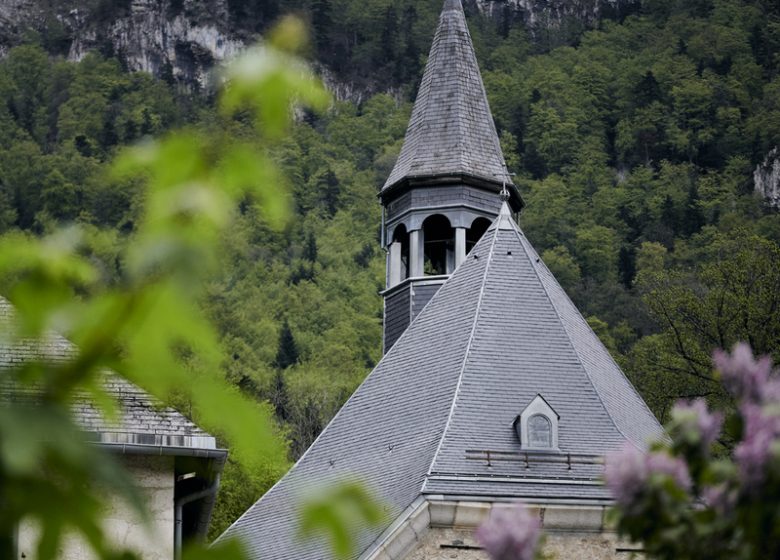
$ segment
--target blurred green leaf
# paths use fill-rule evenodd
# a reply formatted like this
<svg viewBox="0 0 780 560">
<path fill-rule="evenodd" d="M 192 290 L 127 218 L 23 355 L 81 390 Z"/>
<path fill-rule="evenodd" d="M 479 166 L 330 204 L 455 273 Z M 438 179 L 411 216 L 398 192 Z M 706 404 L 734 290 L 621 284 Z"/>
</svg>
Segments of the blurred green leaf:
<svg viewBox="0 0 780 560">
<path fill-rule="evenodd" d="M 187 546 L 183 552 L 182 560 L 244 560 L 246 556 L 238 540 L 225 540 L 207 548 L 202 545 L 193 545 Z"/>
<path fill-rule="evenodd" d="M 38 557 L 43 560 L 56 557 L 64 536 L 76 530 L 102 559 L 130 557 L 128 551 L 115 551 L 106 543 L 101 527 L 103 495 L 119 492 L 143 517 L 144 502 L 116 461 L 86 440 L 71 418 L 70 404 L 86 398 L 109 419 L 117 419 L 118 410 L 100 384 L 111 368 L 165 403 L 186 402 L 199 425 L 227 439 L 234 457 L 247 469 L 272 466 L 275 471 L 286 465 L 286 449 L 267 406 L 254 402 L 224 382 L 221 372 L 222 353 L 216 333 L 197 304 L 203 293 L 203 284 L 218 256 L 218 240 L 230 223 L 239 203 L 255 202 L 270 225 L 281 230 L 290 215 L 290 187 L 270 156 L 270 140 L 278 140 L 288 127 L 296 104 L 324 109 L 330 98 L 308 68 L 293 55 L 267 47 L 251 49 L 224 72 L 229 81 L 221 101 L 227 130 L 236 111 L 249 111 L 258 128 L 239 139 L 225 132 L 211 134 L 190 127 L 122 151 L 112 165 L 111 181 L 145 186 L 143 214 L 133 217 L 134 233 L 116 259 L 123 266 L 117 282 L 110 282 L 91 255 L 96 251 L 115 251 L 114 240 L 102 238 L 94 226 L 64 228 L 40 239 L 23 233 L 0 237 L 0 279 L 18 313 L 18 325 L 3 326 L 4 342 L 34 345 L 53 330 L 69 338 L 75 345 L 69 360 L 48 361 L 51 356 L 36 356 L 5 375 L 19 386 L 18 397 L 30 396 L 31 401 L 0 408 L 0 480 L 4 506 L 0 512 L 0 532 L 10 533 L 23 519 L 39 526 Z M 87 107 L 71 105 L 63 108 L 62 132 L 72 136 L 79 151 L 89 152 L 91 135 L 100 133 Z M 277 45 L 293 52 L 306 43 L 301 22 L 287 18 L 272 35 Z M 49 200 L 64 195 L 78 197 L 76 181 L 57 170 L 43 173 Z M 243 558 L 236 543 L 226 543 L 214 549 L 191 548 L 185 558 Z M 100 92 L 104 72 L 96 72 L 97 81 L 85 86 L 96 106 L 108 101 Z M 35 217 L 48 227 L 55 225 L 56 204 Z M 143 125 L 154 129 L 154 120 L 141 110 Z M 38 155 L 31 147 L 23 157 Z"/>
</svg>

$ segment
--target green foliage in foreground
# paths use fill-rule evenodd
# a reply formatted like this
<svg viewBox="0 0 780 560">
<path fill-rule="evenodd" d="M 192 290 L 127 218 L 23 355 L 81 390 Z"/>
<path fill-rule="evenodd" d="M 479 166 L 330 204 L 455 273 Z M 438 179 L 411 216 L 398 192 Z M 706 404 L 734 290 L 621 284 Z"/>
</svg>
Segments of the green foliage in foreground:
<svg viewBox="0 0 780 560">
<path fill-rule="evenodd" d="M 302 514 L 299 529 L 301 538 L 305 539 L 320 536 L 329 537 L 331 549 L 336 559 L 343 560 L 353 557 L 354 553 L 355 539 L 353 533 L 355 527 L 367 523 L 375 526 L 385 520 L 385 513 L 365 487 L 358 483 L 344 483 L 319 493 L 317 498 L 308 503 Z"/>
<path fill-rule="evenodd" d="M 241 109 L 254 124 L 255 136 L 241 139 L 215 134 L 207 136 L 195 130 L 175 132 L 126 152 L 111 166 L 116 177 L 143 180 L 146 205 L 134 235 L 122 252 L 124 267 L 121 283 L 107 282 L 94 262 L 84 253 L 86 233 L 75 225 L 42 238 L 15 232 L 0 238 L 0 272 L 16 312 L 14 320 L 4 325 L 3 336 L 9 341 L 44 337 L 50 328 L 75 342 L 75 355 L 70 361 L 52 363 L 41 355 L 4 373 L 4 384 L 12 384 L 18 394 L 35 393 L 34 403 L 16 399 L 0 409 L 0 535 L 11 535 L 22 522 L 36 522 L 40 533 L 35 557 L 45 560 L 55 558 L 65 536 L 76 532 L 102 558 L 132 558 L 103 537 L 101 507 L 106 496 L 119 491 L 145 519 L 145 506 L 113 459 L 83 439 L 68 410 L 71 404 L 86 393 L 110 419 L 119 412 L 100 384 L 101 369 L 110 368 L 165 402 L 187 402 L 199 424 L 229 440 L 233 457 L 251 471 L 285 464 L 285 451 L 266 407 L 250 401 L 221 379 L 218 337 L 197 303 L 204 278 L 216 260 L 219 235 L 228 226 L 238 202 L 259 207 L 270 224 L 278 228 L 287 220 L 284 184 L 268 155 L 269 142 L 283 136 L 293 102 L 323 109 L 329 96 L 294 57 L 268 47 L 247 53 L 231 65 L 226 74 L 228 86 L 218 105 L 228 118 Z M 228 544 L 208 552 L 193 552 L 196 558 L 241 558 L 237 546 Z M 281 40 L 295 31 L 293 22 L 279 30 Z M 11 555 L 12 542 L 4 538 L 2 556 Z"/>
</svg>

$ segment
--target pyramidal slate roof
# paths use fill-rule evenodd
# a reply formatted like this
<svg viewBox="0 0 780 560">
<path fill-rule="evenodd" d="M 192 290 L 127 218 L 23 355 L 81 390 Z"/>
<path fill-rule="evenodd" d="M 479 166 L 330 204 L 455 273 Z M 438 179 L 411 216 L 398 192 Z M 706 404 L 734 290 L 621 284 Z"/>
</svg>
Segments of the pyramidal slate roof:
<svg viewBox="0 0 780 560">
<path fill-rule="evenodd" d="M 222 536 L 242 537 L 252 558 L 267 560 L 288 558 L 317 559 L 328 557 L 325 542 L 300 543 L 296 538 L 298 506 L 319 484 L 342 479 L 361 479 L 390 509 L 387 526 L 373 528 L 355 527 L 359 555 L 372 547 L 389 524 L 421 495 L 451 496 L 598 503 L 611 499 L 600 479 L 601 465 L 583 462 L 568 469 L 565 464 L 504 462 L 491 465 L 468 457 L 476 450 L 515 452 L 521 450 L 512 425 L 516 417 L 540 393 L 559 415 L 559 446 L 562 457 L 572 453 L 599 457 L 628 441 L 640 448 L 663 433 L 659 424 L 512 219 L 506 203 L 496 221 L 295 466 Z"/>
<path fill-rule="evenodd" d="M 382 190 L 388 189 L 404 179 L 448 175 L 465 175 L 479 178 L 499 184 L 503 182 L 511 183 L 501 149 L 460 0 L 446 0 L 439 22 L 400 155 Z"/>
</svg>

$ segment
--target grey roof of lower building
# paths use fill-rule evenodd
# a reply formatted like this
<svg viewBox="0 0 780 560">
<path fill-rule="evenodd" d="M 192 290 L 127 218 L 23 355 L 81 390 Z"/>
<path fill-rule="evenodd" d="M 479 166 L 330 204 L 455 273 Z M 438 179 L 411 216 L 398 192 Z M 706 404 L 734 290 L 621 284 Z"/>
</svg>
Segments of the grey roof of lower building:
<svg viewBox="0 0 780 560">
<path fill-rule="evenodd" d="M 386 504 L 391 521 L 421 494 L 593 502 L 610 499 L 600 479 L 598 458 L 628 441 L 640 448 L 663 433 L 657 421 L 511 218 L 506 204 L 497 220 L 290 472 L 220 537 L 242 537 L 251 557 L 266 560 L 289 558 L 316 559 L 329 557 L 325 541 L 302 543 L 296 538 L 299 504 L 321 484 L 350 477 L 362 481 Z M 525 462 L 513 426 L 514 420 L 539 393 L 559 415 L 559 459 L 570 463 L 542 461 L 540 456 Z M 387 527 L 354 527 L 359 557 Z M 513 458 L 505 461 L 485 461 L 486 451 Z"/>
<path fill-rule="evenodd" d="M 72 411 L 76 422 L 95 442 L 111 446 L 124 444 L 193 449 L 216 449 L 216 439 L 197 426 L 183 415 L 172 408 L 164 406 L 145 391 L 113 372 L 102 372 L 100 381 L 107 396 L 112 397 L 119 406 L 119 414 L 115 420 L 107 419 L 87 394 L 78 394 L 72 405 Z M 55 333 L 49 333 L 41 339 L 21 338 L 14 337 L 14 313 L 12 305 L 4 298 L 0 298 L 0 322 L 4 335 L 0 341 L 0 373 L 18 367 L 26 361 L 61 363 L 74 359 L 78 350 L 70 341 Z M 0 375 L 0 403 L 32 403 L 41 394 L 37 386 L 14 383 L 9 375 Z"/>
</svg>

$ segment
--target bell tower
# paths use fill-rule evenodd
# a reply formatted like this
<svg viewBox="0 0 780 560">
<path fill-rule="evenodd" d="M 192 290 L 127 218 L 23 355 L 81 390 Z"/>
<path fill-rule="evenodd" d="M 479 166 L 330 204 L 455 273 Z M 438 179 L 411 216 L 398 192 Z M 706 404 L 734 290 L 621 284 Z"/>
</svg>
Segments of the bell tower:
<svg viewBox="0 0 780 560">
<path fill-rule="evenodd" d="M 465 258 L 501 209 L 500 191 L 506 189 L 510 208 L 515 212 L 521 211 L 523 201 L 507 170 L 492 117 L 460 0 L 446 0 L 444 5 L 400 155 L 380 194 L 383 211 L 383 243 L 387 253 L 386 289 L 384 293 L 384 352 L 388 351 L 422 309 Z"/>
</svg>

